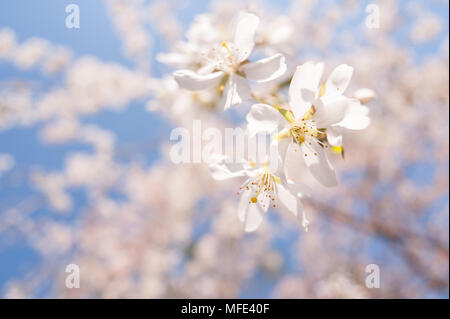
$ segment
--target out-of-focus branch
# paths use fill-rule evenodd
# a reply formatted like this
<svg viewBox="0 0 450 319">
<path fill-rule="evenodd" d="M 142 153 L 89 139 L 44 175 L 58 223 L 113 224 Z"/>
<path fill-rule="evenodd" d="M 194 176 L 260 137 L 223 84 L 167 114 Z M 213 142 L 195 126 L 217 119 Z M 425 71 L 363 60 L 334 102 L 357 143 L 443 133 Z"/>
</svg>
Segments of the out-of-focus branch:
<svg viewBox="0 0 450 319">
<path fill-rule="evenodd" d="M 445 243 L 429 235 L 418 234 L 408 229 L 397 226 L 390 225 L 386 223 L 372 218 L 366 221 L 329 205 L 324 203 L 314 202 L 311 204 L 315 209 L 328 218 L 352 228 L 357 231 L 381 237 L 394 243 L 393 248 L 395 247 L 401 250 L 405 260 L 413 272 L 420 276 L 427 284 L 431 289 L 440 291 L 448 289 L 448 281 L 432 273 L 429 267 L 426 267 L 419 256 L 408 248 L 407 243 L 413 240 L 419 240 L 425 242 L 428 246 L 433 248 L 444 258 L 448 259 L 449 255 L 449 250 Z"/>
</svg>

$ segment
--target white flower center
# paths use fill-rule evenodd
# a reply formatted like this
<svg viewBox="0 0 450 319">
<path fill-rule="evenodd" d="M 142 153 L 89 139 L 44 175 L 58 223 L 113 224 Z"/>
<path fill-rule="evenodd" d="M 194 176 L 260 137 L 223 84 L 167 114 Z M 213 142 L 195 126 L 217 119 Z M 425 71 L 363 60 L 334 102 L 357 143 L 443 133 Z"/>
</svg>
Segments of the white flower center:
<svg viewBox="0 0 450 319">
<path fill-rule="evenodd" d="M 290 131 L 293 138 L 296 143 L 300 144 L 304 142 L 306 137 L 308 137 L 317 138 L 320 133 L 314 120 L 306 120 L 302 119 L 302 120 L 294 122 L 291 125 Z"/>
<path fill-rule="evenodd" d="M 328 148 L 329 146 L 327 142 L 326 135 L 326 130 L 320 130 L 318 127 L 316 121 L 312 117 L 315 111 L 314 105 L 304 114 L 301 120 L 292 122 L 289 131 L 290 136 L 292 136 L 294 142 L 300 145 L 306 142 L 306 146 L 312 151 L 311 153 L 317 156 L 317 153 L 311 148 L 312 144 L 311 139 L 314 139 L 318 144 L 324 148 Z M 306 152 L 304 156 L 307 156 Z"/>
<path fill-rule="evenodd" d="M 280 179 L 272 174 L 270 172 L 267 167 L 263 167 L 254 177 L 250 178 L 241 186 L 240 191 L 252 191 L 252 196 L 250 197 L 249 204 L 255 204 L 259 203 L 264 210 L 272 203 L 272 207 L 276 207 L 275 201 L 276 199 L 276 192 L 275 183 L 281 183 Z M 237 193 L 240 194 L 240 192 Z"/>
<path fill-rule="evenodd" d="M 231 43 L 222 42 L 221 46 L 214 47 L 206 54 L 202 54 L 204 61 L 205 59 L 205 64 L 209 65 L 213 65 L 216 70 L 220 70 L 228 73 L 232 73 L 237 72 L 238 64 L 235 57 L 237 57 L 238 49 L 234 48 L 233 44 Z"/>
</svg>

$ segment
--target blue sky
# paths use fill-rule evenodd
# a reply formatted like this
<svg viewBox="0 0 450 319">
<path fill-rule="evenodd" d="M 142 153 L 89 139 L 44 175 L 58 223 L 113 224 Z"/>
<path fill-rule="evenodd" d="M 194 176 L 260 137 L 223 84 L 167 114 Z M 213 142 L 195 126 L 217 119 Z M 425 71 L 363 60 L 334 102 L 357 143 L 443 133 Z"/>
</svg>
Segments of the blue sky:
<svg viewBox="0 0 450 319">
<path fill-rule="evenodd" d="M 55 44 L 65 45 L 71 48 L 76 56 L 94 55 L 105 61 L 115 61 L 130 67 L 130 62 L 121 55 L 119 38 L 114 34 L 114 29 L 106 13 L 103 2 L 90 0 L 70 1 L 61 0 L 55 1 L 34 1 L 18 0 L 18 1 L 0 1 L 0 28 L 8 27 L 14 30 L 19 43 L 33 36 L 44 38 Z M 35 127 L 14 129 L 0 132 L 0 152 L 6 152 L 14 155 L 16 162 L 16 167 L 27 172 L 33 167 L 37 166 L 52 170 L 58 169 L 62 166 L 65 156 L 71 151 L 87 148 L 83 145 L 43 146 L 37 135 L 39 127 Z M 125 112 L 104 112 L 93 118 L 89 118 L 85 122 L 97 123 L 101 126 L 113 130 L 121 143 L 144 143 L 155 130 L 159 134 L 164 134 L 164 121 L 145 111 L 142 106 L 136 103 Z M 0 238 L 0 288 L 4 285 L 6 281 L 14 277 L 23 275 L 39 261 L 38 257 L 23 239 L 10 246 Z M 32 81 L 52 82 L 56 80 L 44 77 L 39 70 L 21 71 L 8 64 L 0 62 L 0 82 L 10 79 L 23 78 Z M 0 209 L 12 206 L 21 198 L 34 192 L 27 186 L 22 185 L 18 187 L 1 187 L 0 200 Z M 68 4 L 76 2 L 80 6 L 82 28 L 78 29 L 66 29 L 65 24 L 66 13 L 65 9 Z M 147 162 L 156 158 L 157 145 L 153 144 L 149 150 Z M 83 193 L 75 192 L 76 205 L 74 211 L 83 204 Z M 49 214 L 48 210 L 44 209 L 35 215 Z M 123 123 L 133 122 L 133 130 Z"/>
</svg>

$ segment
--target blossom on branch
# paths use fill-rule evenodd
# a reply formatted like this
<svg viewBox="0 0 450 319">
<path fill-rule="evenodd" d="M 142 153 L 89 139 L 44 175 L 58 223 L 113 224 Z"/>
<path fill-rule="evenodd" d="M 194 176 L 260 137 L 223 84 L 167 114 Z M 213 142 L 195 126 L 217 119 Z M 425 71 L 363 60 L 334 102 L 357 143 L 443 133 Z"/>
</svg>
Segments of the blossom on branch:
<svg viewBox="0 0 450 319">
<path fill-rule="evenodd" d="M 185 69 L 178 70 L 174 74 L 174 78 L 182 88 L 194 91 L 217 87 L 222 95 L 220 103 L 225 109 L 251 99 L 251 89 L 248 80 L 252 80 L 258 82 L 265 82 L 273 80 L 284 74 L 286 70 L 286 65 L 284 56 L 280 54 L 276 54 L 270 57 L 259 60 L 251 63 L 248 59 L 255 45 L 254 39 L 259 22 L 259 18 L 255 15 L 250 13 L 240 13 L 235 26 L 234 37 L 232 42 L 225 41 L 212 47 L 204 56 L 205 63 L 196 71 Z"/>
</svg>

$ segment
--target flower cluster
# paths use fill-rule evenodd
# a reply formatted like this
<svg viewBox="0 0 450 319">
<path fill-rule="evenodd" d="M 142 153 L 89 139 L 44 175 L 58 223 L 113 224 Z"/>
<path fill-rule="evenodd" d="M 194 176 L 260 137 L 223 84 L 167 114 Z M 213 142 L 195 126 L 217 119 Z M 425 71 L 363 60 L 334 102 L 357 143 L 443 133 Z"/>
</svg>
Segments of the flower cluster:
<svg viewBox="0 0 450 319">
<path fill-rule="evenodd" d="M 259 163 L 250 158 L 238 165 L 225 156 L 216 156 L 209 166 L 215 179 L 225 179 L 235 177 L 247 178 L 239 190 L 240 198 L 238 209 L 239 219 L 244 222 L 246 232 L 258 229 L 268 208 L 281 206 L 300 218 L 303 226 L 307 229 L 308 222 L 299 199 L 310 193 L 302 181 L 302 161 L 318 182 L 327 187 L 332 187 L 338 184 L 336 173 L 328 158 L 328 152 L 333 151 L 344 155 L 342 134 L 344 130 L 362 130 L 370 124 L 369 109 L 360 102 L 370 100 L 374 94 L 369 88 L 359 91 L 359 98 L 344 95 L 352 77 L 353 68 L 345 64 L 338 65 L 331 73 L 326 81 L 322 80 L 324 64 L 310 61 L 297 66 L 292 77 L 286 78 L 287 65 L 285 56 L 280 53 L 254 61 L 249 60 L 253 52 L 260 43 L 256 42 L 260 18 L 252 13 L 240 12 L 232 23 L 231 33 L 227 32 L 230 28 L 219 29 L 200 18 L 189 31 L 188 41 L 181 44 L 176 52 L 160 56 L 160 60 L 171 63 L 182 68 L 174 72 L 173 76 L 180 87 L 192 91 L 212 90 L 216 95 L 217 105 L 226 110 L 232 106 L 242 105 L 248 102 L 252 104 L 246 117 L 248 135 L 271 134 L 271 150 L 275 149 L 277 154 Z M 270 94 L 252 92 L 252 83 L 268 83 L 274 87 Z M 287 99 L 283 99 L 283 87 L 289 85 Z"/>
</svg>

